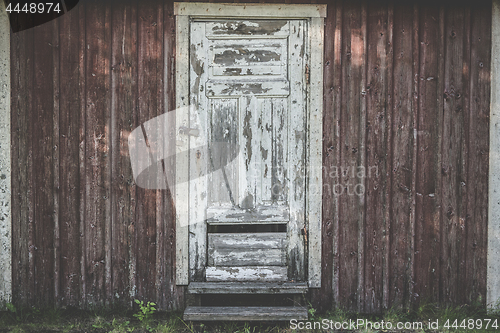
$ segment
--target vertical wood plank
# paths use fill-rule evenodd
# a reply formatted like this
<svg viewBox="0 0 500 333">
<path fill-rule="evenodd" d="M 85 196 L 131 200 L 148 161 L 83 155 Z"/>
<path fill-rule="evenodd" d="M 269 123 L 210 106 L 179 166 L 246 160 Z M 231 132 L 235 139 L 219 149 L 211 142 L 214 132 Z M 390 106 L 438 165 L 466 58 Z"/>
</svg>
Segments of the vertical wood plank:
<svg viewBox="0 0 500 333">
<path fill-rule="evenodd" d="M 176 222 L 174 197 L 174 192 L 173 188 L 175 184 L 169 184 L 169 188 L 165 195 L 165 232 L 164 247 L 165 257 L 164 268 L 165 279 L 164 292 L 165 296 L 164 300 L 164 304 L 160 304 L 163 309 L 170 310 L 178 309 L 183 307 L 184 296 L 183 287 L 176 287 L 176 272 L 177 268 L 176 259 Z M 176 109 L 175 92 L 176 92 L 175 79 L 176 29 L 175 17 L 173 13 L 173 2 L 165 2 L 164 7 L 164 84 L 165 110 L 171 112 Z M 167 179 L 171 179 L 175 180 L 175 158 L 171 158 L 164 166 L 167 174 Z M 169 135 L 168 142 L 176 143 L 175 128 L 175 123 L 171 123 L 168 131 Z M 168 147 L 169 151 L 169 155 L 174 155 L 176 146 L 173 144 Z"/>
<path fill-rule="evenodd" d="M 468 173 L 469 185 L 467 190 L 468 204 L 467 213 L 468 217 L 467 224 L 467 257 L 466 276 L 468 277 L 467 286 L 465 291 L 468 299 L 472 302 L 480 302 L 484 305 L 486 300 L 487 242 L 488 190 L 489 137 L 487 129 L 489 128 L 491 47 L 491 4 L 481 4 L 471 8 L 471 45 L 470 68 L 470 84 L 469 153 L 469 169 Z"/>
<path fill-rule="evenodd" d="M 412 102 L 413 90 L 413 20 L 413 6 L 397 4 L 394 7 L 394 61 L 392 119 L 392 165 L 391 196 L 392 194 L 390 237 L 391 260 L 389 276 L 389 284 L 390 288 L 389 303 L 398 306 L 406 305 L 409 298 L 407 287 L 410 281 L 410 264 L 408 260 L 410 255 L 408 245 L 411 240 L 407 237 L 411 236 L 411 223 L 410 219 L 412 207 L 412 198 L 413 134 Z"/>
<path fill-rule="evenodd" d="M 85 226 L 85 244 L 86 258 L 85 262 L 86 298 L 87 304 L 103 304 L 109 287 L 106 260 L 110 259 L 107 245 L 109 226 L 107 222 L 110 218 L 110 189 L 108 175 L 110 171 L 109 147 L 110 143 L 109 132 L 110 120 L 109 116 L 110 106 L 110 44 L 111 40 L 110 29 L 110 5 L 99 2 L 88 2 L 86 9 L 87 24 L 86 29 L 86 114 L 85 139 L 85 218 L 83 222 Z"/>
<path fill-rule="evenodd" d="M 44 24 L 34 28 L 34 74 L 33 101 L 34 105 L 31 120 L 37 125 L 33 127 L 34 140 L 32 141 L 33 153 L 34 176 L 33 181 L 34 203 L 34 250 L 35 272 L 34 280 L 35 286 L 35 298 L 34 303 L 43 306 L 53 305 L 54 297 L 54 231 L 55 227 L 54 220 L 55 213 L 54 200 L 54 188 L 53 151 L 54 147 L 53 118 L 54 107 L 53 94 L 54 85 L 53 80 L 54 69 L 53 58 L 54 47 L 53 40 L 53 24 Z"/>
<path fill-rule="evenodd" d="M 360 194 L 364 184 L 360 182 L 361 178 L 357 177 L 358 167 L 363 160 L 361 156 L 364 151 L 361 131 L 365 131 L 364 117 L 362 109 L 364 96 L 362 96 L 365 59 L 364 54 L 363 16 L 360 4 L 357 2 L 346 5 L 343 15 L 343 44 L 342 49 L 345 53 L 343 57 L 342 76 L 343 91 L 341 113 L 340 145 L 341 152 L 339 181 L 342 189 L 339 199 L 340 218 L 339 223 L 339 253 L 340 265 L 339 280 L 340 302 L 348 309 L 359 311 L 362 282 L 362 275 L 361 264 L 363 247 L 360 243 L 364 224 L 364 202 L 363 193 L 360 195 L 356 194 L 356 188 Z"/>
<path fill-rule="evenodd" d="M 2 73 L 0 77 L 0 186 L 0 247 L 1 251 L 0 256 L 0 303 L 4 304 L 12 302 L 12 213 L 12 169 L 11 148 L 12 144 L 11 137 L 11 65 L 10 56 L 11 54 L 9 18 L 5 7 L 5 3 L 0 3 L 0 43 L 1 47 L 0 52 L 0 69 Z"/>
<path fill-rule="evenodd" d="M 81 100 L 80 105 L 80 119 L 78 135 L 79 149 L 79 196 L 80 238 L 80 303 L 83 307 L 87 305 L 87 288 L 86 273 L 87 257 L 86 246 L 87 244 L 85 239 L 86 235 L 86 219 L 85 212 L 87 187 L 86 184 L 86 174 L 85 170 L 86 166 L 86 131 L 87 127 L 86 120 L 87 100 L 86 102 L 87 94 L 87 49 L 86 29 L 87 5 L 83 4 L 78 10 L 78 25 L 83 37 L 79 39 L 79 48 L 78 65 L 80 82 L 79 91 Z"/>
<path fill-rule="evenodd" d="M 333 55 L 333 73 L 334 77 L 333 82 L 333 101 L 334 123 L 334 136 L 335 145 L 331 147 L 334 158 L 332 168 L 339 168 L 341 161 L 341 141 L 340 139 L 343 127 L 342 128 L 343 115 L 342 111 L 343 93 L 343 38 L 343 5 L 340 1 L 336 3 L 335 16 Z M 331 169 L 329 178 L 333 178 L 333 182 L 331 190 L 334 196 L 334 207 L 332 223 L 333 223 L 333 257 L 332 298 L 334 304 L 340 305 L 341 301 L 340 296 L 340 266 L 341 260 L 340 253 L 341 249 L 340 244 L 340 199 L 337 190 L 337 186 L 343 188 L 339 181 L 339 175 L 335 173 L 331 174 Z"/>
<path fill-rule="evenodd" d="M 366 178 L 361 171 L 367 169 L 366 158 L 366 130 L 367 124 L 366 115 L 367 111 L 366 107 L 367 67 L 367 3 L 363 2 L 361 5 L 361 20 L 359 53 L 361 54 L 362 62 L 359 66 L 361 71 L 360 88 L 361 93 L 360 108 L 360 120 L 359 129 L 360 133 L 358 147 L 359 145 L 359 155 L 357 163 L 356 186 L 353 194 L 358 197 L 359 216 L 358 257 L 358 312 L 364 312 L 365 305 L 365 242 L 366 220 Z M 355 191 L 362 188 L 363 190 Z"/>
<path fill-rule="evenodd" d="M 463 120 L 461 140 L 462 156 L 460 162 L 461 176 L 458 203 L 460 210 L 460 223 L 459 227 L 460 239 L 460 246 L 458 250 L 457 284 L 456 288 L 457 292 L 453 302 L 460 304 L 464 304 L 468 302 L 467 294 L 463 292 L 467 287 L 466 267 L 467 251 L 466 245 L 467 243 L 467 219 L 468 195 L 469 177 L 468 173 L 469 167 L 470 145 L 469 147 L 470 136 L 468 132 L 470 125 L 470 108 L 467 107 L 470 105 L 470 93 L 469 89 L 470 83 L 470 66 L 471 44 L 471 6 L 464 5 L 463 8 L 464 13 L 463 24 L 463 37 L 462 82 L 462 122 Z M 469 69 L 464 72 L 463 68 Z"/>
<path fill-rule="evenodd" d="M 61 254 L 60 265 L 60 295 L 62 303 L 72 306 L 77 306 L 80 301 L 80 216 L 79 211 L 80 207 L 79 158 L 79 134 L 80 120 L 79 113 L 83 97 L 80 93 L 80 85 L 84 84 L 84 79 L 80 75 L 79 61 L 83 50 L 80 46 L 80 41 L 83 36 L 79 26 L 79 18 L 81 6 L 60 17 L 60 40 L 59 44 L 60 54 L 60 106 L 59 132 L 60 172 L 59 221 L 60 247 Z"/>
<path fill-rule="evenodd" d="M 13 298 L 17 304 L 26 305 L 30 304 L 34 296 L 33 233 L 33 188 L 32 179 L 33 169 L 32 156 L 33 124 L 31 117 L 33 100 L 34 50 L 34 29 L 28 29 L 15 34 L 11 34 L 11 93 L 12 99 L 11 103 L 12 159 L 12 238 L 16 240 L 12 242 Z"/>
<path fill-rule="evenodd" d="M 60 192 L 60 139 L 59 135 L 60 129 L 60 66 L 60 57 L 59 20 L 55 20 L 51 22 L 52 24 L 52 45 L 55 47 L 52 53 L 53 69 L 53 98 L 53 112 L 52 119 L 53 125 L 52 129 L 53 133 L 52 153 L 53 185 L 53 218 L 54 228 L 53 232 L 54 242 L 54 255 L 53 257 L 54 265 L 53 269 L 54 275 L 52 282 L 54 286 L 54 306 L 60 306 L 60 279 L 61 281 L 60 270 L 61 251 L 60 244 L 60 208 L 59 204 L 60 200 L 59 196 Z"/>
<path fill-rule="evenodd" d="M 273 179 L 272 174 L 274 172 L 273 167 L 273 140 L 274 136 L 273 111 L 273 104 L 272 99 L 258 99 L 258 112 L 259 110 L 258 121 L 259 126 L 257 142 L 260 142 L 258 151 L 256 152 L 258 155 L 260 168 L 259 181 L 256 190 L 258 202 L 259 205 L 265 204 L 270 205 L 272 198 L 272 183 Z M 286 168 L 285 163 L 280 166 Z M 286 161 L 282 159 L 283 164 Z"/>
<path fill-rule="evenodd" d="M 136 206 L 135 194 L 136 190 L 129 159 L 128 136 L 132 130 L 138 126 L 136 113 L 137 107 L 137 68 L 138 64 L 136 43 L 137 37 L 137 5 L 114 2 L 112 15 L 113 27 L 111 70 L 111 110 L 112 169 L 112 200 L 113 204 L 112 223 L 112 233 L 113 255 L 111 271 L 112 281 L 112 295 L 117 297 L 116 303 L 130 306 L 135 280 L 135 260 L 136 254 L 133 246 L 134 232 L 134 226 L 138 223 L 134 218 Z"/>
<path fill-rule="evenodd" d="M 388 221 L 385 213 L 388 209 L 387 184 L 388 161 L 387 157 L 389 129 L 388 116 L 391 110 L 387 108 L 388 90 L 388 84 L 391 74 L 388 70 L 388 63 L 393 60 L 388 57 L 391 47 L 391 42 L 388 27 L 388 11 L 387 4 L 378 4 L 368 5 L 368 22 L 367 75 L 367 83 L 366 90 L 367 94 L 366 161 L 365 167 L 366 187 L 366 223 L 365 278 L 365 286 L 364 305 L 367 312 L 380 312 L 383 308 L 384 293 L 385 263 L 388 260 L 386 250 L 387 227 Z"/>
<path fill-rule="evenodd" d="M 315 79 L 310 80 L 310 90 L 314 92 L 310 96 L 310 107 L 306 132 L 308 132 L 308 140 L 306 146 L 306 154 L 309 154 L 309 160 L 312 167 L 308 174 L 307 190 L 309 194 L 306 198 L 306 213 L 308 225 L 310 231 L 309 236 L 306 242 L 308 246 L 308 281 L 311 288 L 319 288 L 321 280 L 321 245 L 322 211 L 321 203 L 322 193 L 322 152 L 321 148 L 322 136 L 322 122 L 323 100 L 324 91 L 323 88 L 323 76 L 324 22 L 324 18 L 311 18 L 311 25 L 310 35 L 311 45 L 311 58 L 310 76 Z"/>
<path fill-rule="evenodd" d="M 163 12 L 158 9 L 154 2 L 143 2 L 138 8 L 138 122 L 139 126 L 163 112 L 162 105 L 162 98 L 158 99 L 158 91 L 164 87 L 162 83 L 163 77 L 163 33 L 162 22 Z M 136 222 L 137 226 L 137 253 L 136 280 L 138 296 L 142 299 L 155 299 L 156 291 L 156 258 L 157 236 L 157 217 L 159 210 L 157 199 L 158 194 L 156 190 L 148 190 L 141 188 L 137 188 Z"/>
<path fill-rule="evenodd" d="M 59 231 L 60 236 L 59 243 L 61 253 L 60 272 L 60 278 L 61 298 L 71 306 L 75 306 L 79 303 L 80 275 L 80 246 L 79 185 L 78 150 L 80 118 L 75 116 L 79 112 L 81 105 L 80 85 L 79 58 L 81 50 L 79 46 L 81 37 L 78 19 L 80 8 L 76 8 L 60 18 L 60 39 L 59 43 L 60 57 L 60 82 L 64 83 L 60 85 L 61 92 L 59 104 L 60 108 L 59 125 L 59 152 L 62 157 L 60 164 Z"/>
<path fill-rule="evenodd" d="M 179 285 L 187 285 L 189 281 L 188 240 L 188 225 L 189 209 L 188 204 L 189 200 L 188 191 L 189 163 L 188 154 L 183 153 L 189 149 L 188 138 L 176 135 L 176 162 L 175 175 L 176 183 L 174 195 L 175 195 L 176 217 L 176 283 Z M 187 16 L 176 16 L 176 47 L 175 51 L 176 63 L 175 67 L 176 71 L 175 101 L 177 109 L 175 133 L 182 126 L 189 126 L 189 115 L 185 112 L 181 112 L 180 109 L 189 105 L 189 87 L 188 78 L 183 75 L 189 71 L 189 20 Z"/>
<path fill-rule="evenodd" d="M 445 11 L 445 56 L 443 104 L 442 152 L 442 163 L 441 167 L 442 175 L 442 194 L 441 209 L 442 223 L 441 256 L 442 260 L 441 273 L 441 302 L 448 305 L 455 303 L 460 292 L 457 288 L 459 283 L 459 263 L 462 259 L 459 254 L 465 227 L 465 213 L 461 203 L 461 189 L 466 183 L 466 166 L 462 165 L 462 160 L 466 159 L 467 152 L 463 146 L 464 128 L 463 86 L 464 50 L 464 8 L 460 7 L 450 8 Z"/>
<path fill-rule="evenodd" d="M 189 80 L 190 88 L 189 102 L 190 102 L 188 127 L 200 129 L 199 136 L 189 136 L 189 216 L 189 274 L 190 281 L 203 281 L 205 277 L 205 267 L 207 260 L 206 241 L 207 226 L 205 222 L 208 200 L 207 196 L 208 168 L 210 161 L 210 157 L 207 145 L 209 129 L 209 114 L 217 111 L 219 106 L 224 107 L 215 99 L 208 99 L 203 91 L 204 84 L 208 79 L 208 66 L 207 62 L 208 56 L 208 41 L 205 34 L 205 22 L 191 22 L 190 27 L 190 51 L 189 55 L 190 71 L 190 76 Z"/>
<path fill-rule="evenodd" d="M 411 129 L 413 132 L 412 153 L 412 161 L 411 194 L 410 225 L 407 235 L 408 243 L 407 247 L 408 255 L 408 278 L 406 286 L 408 295 L 409 295 L 404 305 L 405 308 L 410 309 L 415 298 L 414 291 L 414 246 L 415 224 L 416 188 L 417 153 L 417 142 L 418 142 L 416 134 L 418 126 L 418 102 L 419 84 L 418 86 L 419 69 L 420 63 L 419 46 L 420 24 L 419 20 L 420 14 L 420 9 L 418 4 L 413 4 L 413 17 L 412 44 L 412 56 L 413 60 L 412 73 L 412 83 L 413 97 L 411 101 L 412 105 L 412 125 Z"/>
<path fill-rule="evenodd" d="M 384 254 L 386 259 L 383 263 L 383 305 L 385 309 L 389 308 L 390 286 L 390 270 L 391 254 L 390 250 L 391 234 L 392 202 L 391 198 L 392 184 L 392 166 L 393 154 L 392 145 L 393 135 L 392 131 L 393 125 L 393 121 L 394 85 L 394 26 L 394 7 L 393 3 L 389 3 L 388 7 L 387 22 L 388 36 L 387 71 L 388 75 L 387 86 L 387 130 L 388 132 L 386 140 L 387 158 L 387 166 L 385 176 L 387 182 L 385 194 L 386 208 L 384 216 L 386 222 L 384 232 L 385 236 L 385 240 L 384 244 L 385 248 Z"/>
<path fill-rule="evenodd" d="M 416 214 L 415 257 L 414 267 L 415 275 L 415 294 L 418 295 L 417 302 L 435 301 L 439 300 L 439 258 L 436 254 L 440 252 L 440 224 L 441 174 L 440 165 L 441 139 L 442 109 L 439 100 L 441 96 L 440 90 L 442 77 L 439 64 L 440 60 L 443 56 L 441 26 L 441 11 L 439 6 L 422 8 L 420 18 L 420 46 L 419 95 L 417 127 L 417 160 L 418 166 L 416 172 Z"/>
<path fill-rule="evenodd" d="M 156 71 L 155 84 L 155 89 L 152 90 L 153 96 L 156 100 L 155 112 L 154 116 L 163 115 L 166 111 L 164 103 L 164 86 L 163 82 L 164 78 L 164 63 L 165 59 L 164 52 L 164 27 L 163 4 L 160 2 L 155 2 L 150 5 L 156 14 L 152 24 L 156 29 L 154 37 L 156 63 L 155 64 Z M 165 236 L 165 194 L 165 190 L 156 190 L 156 235 L 155 246 L 156 254 L 154 281 L 155 285 L 154 294 L 151 298 L 155 300 L 159 305 L 163 298 L 165 260 L 164 256 Z M 167 138 L 162 138 L 163 146 L 173 141 L 166 142 Z M 164 164 L 162 164 L 162 173 L 165 173 Z M 163 177 L 159 173 L 158 177 Z"/>
<path fill-rule="evenodd" d="M 308 165 L 305 159 L 307 155 L 306 147 L 307 129 L 306 123 L 308 123 L 306 103 L 306 84 L 303 73 L 307 57 L 301 57 L 300 53 L 304 46 L 306 35 L 307 37 L 304 21 L 291 20 L 288 52 L 288 66 L 290 73 L 290 90 L 288 115 L 286 119 L 289 133 L 281 140 L 289 140 L 284 145 L 283 149 L 288 156 L 283 158 L 289 163 L 284 163 L 285 168 L 287 164 L 291 167 L 287 170 L 290 181 L 289 188 L 293 189 L 287 196 L 290 214 L 290 219 L 287 225 L 288 239 L 288 278 L 297 281 L 304 281 L 306 277 L 305 257 L 306 253 L 304 247 L 306 242 L 300 231 L 305 227 L 306 218 L 313 223 L 314 215 L 306 216 L 306 194 L 308 182 L 306 180 L 306 169 L 317 172 L 314 160 L 310 159 Z M 273 124 L 273 131 L 277 130 L 281 125 Z M 278 152 L 273 147 L 273 155 Z M 278 167 L 273 161 L 273 168 Z M 309 36 L 312 44 L 314 39 Z M 275 101 L 272 105 L 277 108 Z M 310 238 L 308 244 L 312 245 Z M 311 22 L 311 30 L 314 23 Z M 313 65 L 311 61 L 311 69 Z"/>
<path fill-rule="evenodd" d="M 335 132 L 338 128 L 335 121 L 334 102 L 335 87 L 334 84 L 335 55 L 334 51 L 335 41 L 335 30 L 336 4 L 330 4 L 327 9 L 330 19 L 325 21 L 324 63 L 323 98 L 323 145 L 322 150 L 323 178 L 322 185 L 323 189 L 322 202 L 322 233 L 321 242 L 322 246 L 321 281 L 321 288 L 311 295 L 311 302 L 317 306 L 319 310 L 323 311 L 330 307 L 332 300 L 333 283 L 334 245 L 334 224 L 336 213 L 336 198 L 333 193 L 333 187 L 335 184 L 335 177 L 330 177 L 330 172 L 336 163 L 335 147 L 337 140 L 335 140 Z"/>
</svg>

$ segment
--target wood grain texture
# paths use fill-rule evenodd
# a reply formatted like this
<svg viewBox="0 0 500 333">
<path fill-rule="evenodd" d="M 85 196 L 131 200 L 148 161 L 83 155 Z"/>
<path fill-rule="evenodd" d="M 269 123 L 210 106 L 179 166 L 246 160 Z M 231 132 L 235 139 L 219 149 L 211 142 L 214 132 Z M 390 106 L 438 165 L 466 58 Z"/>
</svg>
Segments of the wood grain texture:
<svg viewBox="0 0 500 333">
<path fill-rule="evenodd" d="M 436 20 L 431 18 L 441 18 L 443 9 L 437 6 L 423 9 L 420 14 L 420 21 L 422 32 L 420 36 L 420 42 L 419 97 L 418 111 L 417 152 L 418 166 L 416 176 L 416 208 L 415 259 L 415 292 L 423 299 L 439 299 L 439 275 L 440 259 L 434 254 L 439 251 L 440 237 L 440 216 L 441 183 L 440 158 L 442 135 L 441 136 L 442 112 L 435 112 L 443 107 L 440 101 L 441 89 L 443 77 L 442 72 L 443 68 L 441 59 L 444 55 L 443 34 L 436 34 L 435 31 L 441 31 L 443 24 L 442 19 Z"/>
<path fill-rule="evenodd" d="M 458 304 L 485 300 L 486 286 L 489 97 L 490 91 L 491 5 L 471 3 L 460 8 L 443 2 L 407 5 L 400 2 L 373 2 L 321 1 L 328 4 L 325 25 L 323 132 L 322 286 L 313 293 L 312 304 L 324 310 L 337 306 L 374 313 L 393 306 L 409 308 L 423 302 Z M 54 22 L 11 35 L 12 216 L 13 294 L 15 304 L 88 307 L 92 304 L 118 304 L 130 306 L 133 297 L 155 301 L 161 309 L 177 309 L 183 306 L 184 290 L 175 283 L 187 277 L 175 267 L 184 257 L 176 255 L 176 209 L 182 209 L 182 202 L 174 202 L 169 190 L 146 190 L 137 188 L 133 179 L 128 154 L 128 133 L 148 120 L 183 104 L 175 99 L 176 30 L 173 2 L 150 1 L 144 2 L 85 2 Z M 257 127 L 265 150 L 281 141 L 272 142 L 273 131 Z M 361 179 L 339 169 L 364 165 L 368 177 Z M 364 184 L 366 190 L 362 197 L 346 195 L 348 182 L 352 193 L 354 184 Z M 260 104 L 264 110 L 276 112 L 283 97 Z M 266 222 L 288 221 L 287 213 L 277 212 Z M 270 75 L 282 75 L 282 68 L 270 59 Z M 264 188 L 274 185 L 267 177 L 258 178 Z M 219 77 L 234 74 L 222 65 Z M 175 160 L 171 160 L 164 170 L 175 170 Z M 286 178 L 284 174 L 274 173 L 276 182 Z M 265 114 L 261 121 L 272 121 L 273 116 Z M 344 195 L 336 195 L 341 188 L 335 184 L 343 184 Z M 272 168 L 274 161 L 265 158 L 265 164 Z M 282 194 L 264 200 L 282 200 Z M 233 221 L 242 220 L 249 216 L 237 216 Z"/>
<path fill-rule="evenodd" d="M 469 115 L 469 162 L 467 198 L 468 205 L 467 212 L 467 256 L 466 273 L 467 279 L 465 292 L 468 301 L 478 301 L 485 305 L 486 297 L 486 268 L 487 230 L 486 226 L 488 215 L 488 165 L 489 138 L 485 129 L 489 127 L 489 117 L 490 85 L 489 81 L 491 49 L 491 6 L 487 3 L 471 9 L 471 44 L 469 93 L 470 98 Z"/>
<path fill-rule="evenodd" d="M 163 240 L 164 244 L 163 248 L 165 259 L 163 266 L 164 283 L 162 292 L 157 297 L 160 307 L 171 310 L 183 307 L 184 297 L 184 288 L 176 286 L 176 215 L 174 197 L 174 189 L 171 183 L 168 190 L 165 194 L 165 202 L 164 206 L 165 212 L 165 232 Z M 164 71 L 165 75 L 164 84 L 165 112 L 170 112 L 174 111 L 176 107 L 175 94 L 174 96 L 176 82 L 175 81 L 175 29 L 176 25 L 175 18 L 173 14 L 173 2 L 165 2 L 164 7 L 164 48 L 165 56 Z M 163 164 L 167 175 L 167 179 L 175 179 L 175 158 L 168 163 Z M 169 129 L 169 134 L 168 142 L 176 142 L 175 137 L 175 123 L 171 123 Z M 175 155 L 176 145 L 173 144 L 168 147 L 169 154 Z"/>
<path fill-rule="evenodd" d="M 339 205 L 339 300 L 347 308 L 357 312 L 360 302 L 363 275 L 362 260 L 364 245 L 362 241 L 362 235 L 364 223 L 364 196 L 356 194 L 356 187 L 360 193 L 363 186 L 363 179 L 357 176 L 358 167 L 363 165 L 364 143 L 361 139 L 364 135 L 364 115 L 361 110 L 364 104 L 365 89 L 364 85 L 365 47 L 364 32 L 366 27 L 362 8 L 359 3 L 350 3 L 345 5 L 343 12 L 342 27 L 345 36 L 342 40 L 343 57 L 342 62 L 342 104 L 338 112 L 341 112 L 340 131 L 340 168 L 339 183 L 340 190 Z"/>
<path fill-rule="evenodd" d="M 336 202 L 337 198 L 333 194 L 332 188 L 335 184 L 334 178 L 329 175 L 330 171 L 336 160 L 335 150 L 335 146 L 338 140 L 335 140 L 335 132 L 338 128 L 336 125 L 334 112 L 323 112 L 323 150 L 322 154 L 323 158 L 322 164 L 324 168 L 323 170 L 322 221 L 321 245 L 322 245 L 321 253 L 322 257 L 321 266 L 321 288 L 315 289 L 311 297 L 312 301 L 321 309 L 329 308 L 332 297 L 332 283 L 334 256 L 334 239 L 336 239 L 336 233 L 334 233 L 334 222 L 338 221 L 336 217 Z M 325 110 L 333 110 L 335 88 L 334 85 L 334 56 L 335 26 L 335 19 L 326 20 L 325 32 L 324 51 L 324 76 L 323 85 L 324 97 L 323 104 Z M 335 18 L 336 6 L 332 4 L 328 8 L 328 16 Z"/>
<path fill-rule="evenodd" d="M 278 320 L 282 321 L 294 319 L 301 320 L 308 320 L 308 313 L 305 307 L 232 307 L 213 307 L 189 306 L 184 313 L 184 320 L 213 321 L 225 320 L 242 321 L 274 321 Z"/>
<path fill-rule="evenodd" d="M 410 254 L 412 202 L 413 148 L 414 143 L 413 96 L 413 33 L 417 33 L 413 27 L 414 13 L 413 6 L 396 4 L 394 8 L 394 19 L 393 42 L 394 51 L 393 64 L 393 82 L 392 126 L 391 131 L 392 139 L 391 186 L 391 197 L 390 246 L 391 260 L 389 275 L 389 304 L 407 305 L 410 298 L 408 286 L 411 280 L 410 270 L 412 263 L 408 261 Z"/>
<path fill-rule="evenodd" d="M 53 33 L 53 24 L 45 24 L 34 32 L 34 55 L 33 100 L 34 106 L 31 119 L 35 124 L 33 128 L 32 154 L 34 169 L 33 177 L 34 205 L 33 217 L 36 222 L 33 226 L 34 267 L 37 277 L 34 281 L 36 298 L 40 300 L 40 304 L 45 305 L 53 304 L 55 295 L 54 284 L 54 237 L 56 209 L 54 205 L 54 167 L 53 150 L 59 148 L 54 146 L 54 120 L 53 116 L 54 110 L 54 99 L 53 92 L 55 88 L 54 81 L 54 67 L 58 65 L 53 63 L 52 50 L 54 46 Z"/>
<path fill-rule="evenodd" d="M 165 112 L 163 108 L 163 62 L 163 10 L 159 3 L 152 1 L 138 7 L 138 14 L 137 31 L 138 37 L 137 52 L 137 78 L 138 86 L 137 95 L 138 111 L 137 126 L 141 126 L 145 122 Z M 136 232 L 137 241 L 136 248 L 137 258 L 135 271 L 136 277 L 137 296 L 146 299 L 156 299 L 156 273 L 157 259 L 161 260 L 163 258 L 157 258 L 158 233 L 162 231 L 162 225 L 159 226 L 162 210 L 161 192 L 157 190 L 148 190 L 137 187 Z M 155 143 L 147 141 L 150 148 Z"/>
<path fill-rule="evenodd" d="M 97 5 L 97 3 L 89 3 L 86 7 L 86 18 L 92 17 L 95 23 L 91 25 L 86 24 L 86 92 L 85 101 L 86 105 L 85 144 L 85 179 L 86 185 L 84 222 L 85 272 L 87 282 L 85 291 L 87 304 L 98 304 L 103 302 L 109 294 L 108 266 L 110 258 L 109 250 L 110 214 L 110 127 L 109 111 L 111 102 L 110 85 L 111 25 L 110 27 L 111 11 L 109 4 Z"/>
<path fill-rule="evenodd" d="M 442 145 L 442 179 L 442 196 L 441 207 L 442 225 L 441 256 L 442 260 L 441 273 L 441 285 L 442 303 L 451 304 L 459 298 L 458 293 L 462 294 L 461 290 L 460 279 L 461 274 L 460 263 L 463 259 L 461 251 L 465 230 L 465 209 L 463 200 L 462 189 L 467 180 L 467 148 L 464 144 L 465 139 L 463 107 L 464 99 L 464 70 L 459 70 L 467 66 L 464 56 L 468 48 L 464 47 L 465 31 L 465 13 L 462 6 L 448 10 L 445 14 L 446 25 L 444 33 L 445 43 L 445 62 L 444 79 L 442 132 L 443 136 Z"/>
<path fill-rule="evenodd" d="M 34 44 L 34 29 L 28 29 L 15 35 L 11 34 L 11 103 L 12 109 L 11 113 L 12 165 L 12 233 L 13 240 L 12 245 L 12 268 L 14 273 L 12 283 L 13 291 L 12 298 L 20 304 L 28 304 L 38 299 L 34 294 L 34 284 L 35 274 L 33 260 L 33 188 L 32 180 L 33 170 L 32 154 L 33 124 L 31 118 L 33 106 Z"/>
<path fill-rule="evenodd" d="M 112 212 L 112 241 L 113 247 L 111 271 L 112 275 L 112 295 L 116 297 L 115 302 L 125 305 L 131 304 L 133 295 L 132 291 L 135 285 L 135 269 L 137 254 L 134 250 L 134 230 L 135 221 L 134 214 L 136 207 L 135 185 L 130 165 L 127 140 L 130 132 L 139 125 L 136 114 L 137 104 L 137 47 L 134 41 L 137 40 L 137 7 L 122 4 L 113 7 L 113 27 L 111 70 L 111 88 L 112 94 L 110 114 L 111 118 L 112 164 L 112 199 L 113 203 Z"/>
<path fill-rule="evenodd" d="M 389 6 L 381 6 L 377 4 L 368 6 L 368 34 L 366 93 L 366 166 L 368 170 L 365 181 L 366 187 L 366 196 L 365 257 L 364 264 L 365 274 L 364 311 L 373 312 L 384 307 L 384 281 L 387 274 L 385 270 L 386 263 L 389 259 L 387 251 L 386 240 L 389 236 L 386 231 L 389 222 L 385 213 L 389 208 L 387 192 L 388 188 L 388 174 L 389 161 L 387 157 L 390 118 L 387 106 L 388 102 L 388 85 L 390 81 L 389 63 L 391 62 L 390 30 L 393 27 L 388 25 Z"/>
<path fill-rule="evenodd" d="M 59 27 L 60 37 L 60 81 L 65 83 L 60 85 L 59 118 L 59 163 L 60 167 L 59 174 L 60 179 L 59 214 L 59 229 L 60 237 L 59 244 L 62 254 L 60 260 L 60 286 L 61 292 L 60 296 L 68 305 L 77 306 L 80 301 L 80 264 L 78 259 L 80 255 L 80 199 L 79 140 L 80 119 L 79 114 L 83 103 L 80 91 L 80 82 L 84 79 L 80 75 L 79 60 L 83 50 L 80 44 L 83 34 L 79 25 L 80 8 L 76 8 L 61 18 Z"/>
</svg>

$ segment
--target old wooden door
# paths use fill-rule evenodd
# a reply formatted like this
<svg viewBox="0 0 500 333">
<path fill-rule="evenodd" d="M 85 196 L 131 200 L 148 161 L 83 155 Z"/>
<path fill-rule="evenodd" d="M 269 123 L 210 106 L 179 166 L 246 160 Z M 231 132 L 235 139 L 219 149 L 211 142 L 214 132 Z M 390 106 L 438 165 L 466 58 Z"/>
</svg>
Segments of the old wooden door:
<svg viewBox="0 0 500 333">
<path fill-rule="evenodd" d="M 306 181 L 304 174 L 306 155 L 306 100 L 308 73 L 307 20 L 197 20 L 190 21 L 190 104 L 195 106 L 189 117 L 189 128 L 183 129 L 185 135 L 189 135 L 189 267 L 190 281 L 306 281 L 306 266 L 307 231 L 305 227 Z"/>
</svg>

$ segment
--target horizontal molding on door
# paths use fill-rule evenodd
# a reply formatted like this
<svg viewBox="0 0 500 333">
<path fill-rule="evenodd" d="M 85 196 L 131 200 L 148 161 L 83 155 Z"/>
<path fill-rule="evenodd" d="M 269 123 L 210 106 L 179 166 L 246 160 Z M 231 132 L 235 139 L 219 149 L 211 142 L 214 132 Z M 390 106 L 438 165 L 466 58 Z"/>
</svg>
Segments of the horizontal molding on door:
<svg viewBox="0 0 500 333">
<path fill-rule="evenodd" d="M 275 80 L 263 81 L 261 80 L 253 82 L 248 80 L 244 81 L 238 81 L 228 82 L 227 80 L 223 82 L 219 81 L 209 80 L 206 84 L 205 92 L 207 97 L 213 97 L 236 96 L 249 95 L 272 97 L 287 97 L 290 93 L 290 85 L 288 80 Z"/>
<path fill-rule="evenodd" d="M 264 233 L 212 233 L 208 235 L 209 243 L 209 247 L 217 248 L 236 249 L 246 248 L 251 249 L 270 249 L 283 248 L 286 244 L 286 232 L 266 232 Z"/>
<path fill-rule="evenodd" d="M 207 224 L 232 224 L 236 223 L 251 224 L 255 223 L 256 224 L 281 223 L 289 221 L 289 214 L 288 207 L 268 207 L 262 208 L 253 210 L 218 208 L 209 208 L 207 211 Z"/>
</svg>

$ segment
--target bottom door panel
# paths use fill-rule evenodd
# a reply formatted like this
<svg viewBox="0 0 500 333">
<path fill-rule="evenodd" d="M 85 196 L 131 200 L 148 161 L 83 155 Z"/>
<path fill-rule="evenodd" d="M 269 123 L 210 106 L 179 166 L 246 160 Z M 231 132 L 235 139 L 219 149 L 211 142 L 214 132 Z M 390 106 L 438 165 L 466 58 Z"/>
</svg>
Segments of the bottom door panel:
<svg viewBox="0 0 500 333">
<path fill-rule="evenodd" d="M 254 266 L 232 267 L 213 267 L 209 266 L 206 270 L 206 280 L 209 282 L 227 282 L 240 281 L 244 282 L 255 281 L 269 282 L 278 281 L 287 281 L 287 266 Z"/>
</svg>

